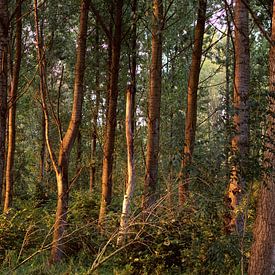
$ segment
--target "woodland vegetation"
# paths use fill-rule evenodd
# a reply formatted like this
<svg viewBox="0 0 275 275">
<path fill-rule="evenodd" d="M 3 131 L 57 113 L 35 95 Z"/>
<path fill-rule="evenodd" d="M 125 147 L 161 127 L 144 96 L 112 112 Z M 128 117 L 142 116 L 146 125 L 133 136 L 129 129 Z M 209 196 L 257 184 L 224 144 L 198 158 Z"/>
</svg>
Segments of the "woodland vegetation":
<svg viewBox="0 0 275 275">
<path fill-rule="evenodd" d="M 0 274 L 235 274 L 270 275 L 275 273 L 275 155 L 275 0 L 82 0 L 78 1 L 28 0 L 0 0 Z"/>
</svg>

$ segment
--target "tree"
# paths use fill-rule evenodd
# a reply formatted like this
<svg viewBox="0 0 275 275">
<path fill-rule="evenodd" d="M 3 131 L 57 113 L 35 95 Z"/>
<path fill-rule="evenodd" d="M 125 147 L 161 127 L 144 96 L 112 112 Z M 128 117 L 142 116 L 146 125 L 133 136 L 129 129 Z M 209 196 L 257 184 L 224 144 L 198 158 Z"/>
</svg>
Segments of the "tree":
<svg viewBox="0 0 275 275">
<path fill-rule="evenodd" d="M 234 127 L 234 133 L 231 141 L 232 155 L 232 162 L 231 175 L 228 194 L 231 209 L 235 212 L 232 217 L 228 227 L 236 227 L 237 232 L 241 233 L 243 229 L 243 215 L 236 213 L 241 202 L 243 194 L 248 178 L 249 137 L 249 127 L 248 123 L 249 117 L 249 108 L 248 104 L 249 82 L 250 75 L 249 56 L 249 30 L 248 9 L 242 0 L 236 0 L 235 5 L 234 21 L 235 29 L 235 36 L 234 40 L 235 56 L 234 85 L 234 93 L 233 97 L 234 113 L 233 121 Z"/>
<path fill-rule="evenodd" d="M 12 202 L 13 184 L 14 179 L 13 178 L 14 161 L 15 147 L 16 123 L 16 105 L 19 77 L 21 62 L 22 50 L 22 43 L 21 39 L 22 35 L 22 29 L 21 6 L 21 0 L 16 0 L 16 17 L 15 52 L 15 60 L 12 72 L 12 77 L 10 85 L 9 97 L 8 112 L 8 136 L 7 153 L 6 174 L 5 195 L 4 208 L 4 212 L 7 212 Z"/>
<path fill-rule="evenodd" d="M 159 141 L 160 121 L 161 90 L 161 80 L 162 58 L 162 46 L 163 16 L 163 5 L 162 0 L 154 0 L 153 3 L 152 32 L 152 56 L 150 72 L 150 89 L 148 97 L 148 121 L 147 119 L 148 127 L 147 140 L 146 163 L 146 170 L 144 186 L 143 203 L 143 208 L 145 209 L 151 206 L 156 201 L 156 187 L 158 176 Z"/>
<path fill-rule="evenodd" d="M 78 41 L 76 55 L 75 71 L 73 104 L 71 116 L 67 130 L 61 142 L 59 149 L 59 155 L 57 160 L 49 139 L 49 117 L 46 100 L 46 94 L 41 93 L 42 105 L 45 117 L 46 137 L 47 146 L 53 166 L 55 171 L 57 184 L 57 191 L 58 195 L 53 237 L 53 241 L 51 253 L 51 261 L 52 263 L 60 261 L 64 254 L 64 237 L 66 232 L 67 222 L 67 216 L 69 197 L 68 175 L 69 167 L 69 156 L 78 133 L 80 122 L 81 122 L 82 106 L 84 94 L 83 84 L 85 69 L 86 42 L 87 38 L 88 13 L 90 1 L 88 0 L 84 0 L 81 2 L 80 15 L 80 21 Z M 43 52 L 41 48 L 41 44 L 39 40 L 39 30 L 37 16 L 37 1 L 35 0 L 34 5 L 36 29 L 36 40 L 38 51 L 38 58 L 40 66 L 40 78 L 44 76 L 44 74 L 41 60 Z"/>
<path fill-rule="evenodd" d="M 125 118 L 126 116 L 125 123 L 126 127 L 125 128 L 126 133 L 127 149 L 127 173 L 128 177 L 127 180 L 126 191 L 124 197 L 122 208 L 122 212 L 120 222 L 120 228 L 119 235 L 117 241 L 117 245 L 120 246 L 125 242 L 126 235 L 130 210 L 130 205 L 134 190 L 135 186 L 135 176 L 134 157 L 134 153 L 133 130 L 133 115 L 132 117 L 133 111 L 133 104 L 134 90 L 132 86 L 130 85 L 127 90 L 126 95 L 126 111 Z"/>
<path fill-rule="evenodd" d="M 258 199 L 257 214 L 254 229 L 254 241 L 251 250 L 251 255 L 249 265 L 248 274 L 253 275 L 260 274 L 265 275 L 274 274 L 275 270 L 275 190 L 275 131 L 274 124 L 275 126 L 275 99 L 274 95 L 275 91 L 275 1 L 273 1 L 272 24 L 271 42 L 269 54 L 269 86 L 268 103 L 266 120 L 267 126 L 265 135 L 263 163 L 263 177 L 261 185 L 260 195 Z"/>
<path fill-rule="evenodd" d="M 4 177 L 5 157 L 6 131 L 7 97 L 7 81 L 8 77 L 7 66 L 9 31 L 8 5 L 7 0 L 1 0 L 0 3 L 0 65 L 1 63 L 0 70 L 0 203 L 2 196 L 2 189 Z"/>
<path fill-rule="evenodd" d="M 178 188 L 179 198 L 179 205 L 183 205 L 185 201 L 188 189 L 190 179 L 190 175 L 189 171 L 193 152 L 195 143 L 195 139 L 197 118 L 197 95 L 199 80 L 201 62 L 203 41 L 206 17 L 207 0 L 199 0 L 197 23 L 195 29 L 194 45 L 192 55 L 192 62 L 189 74 L 187 94 L 187 105 L 185 123 L 185 134 L 183 154 L 181 166 L 181 171 L 179 177 L 179 184 Z"/>
<path fill-rule="evenodd" d="M 106 125 L 104 141 L 103 156 L 102 179 L 102 189 L 100 209 L 98 225 L 101 226 L 105 218 L 107 207 L 111 202 L 112 194 L 112 181 L 113 159 L 114 147 L 115 141 L 116 119 L 118 92 L 119 65 L 120 59 L 121 43 L 122 23 L 123 1 L 116 1 L 115 8 L 115 19 L 114 34 L 110 33 L 111 37 L 111 48 L 112 52 L 111 59 L 110 84 L 109 87 L 107 104 Z"/>
</svg>

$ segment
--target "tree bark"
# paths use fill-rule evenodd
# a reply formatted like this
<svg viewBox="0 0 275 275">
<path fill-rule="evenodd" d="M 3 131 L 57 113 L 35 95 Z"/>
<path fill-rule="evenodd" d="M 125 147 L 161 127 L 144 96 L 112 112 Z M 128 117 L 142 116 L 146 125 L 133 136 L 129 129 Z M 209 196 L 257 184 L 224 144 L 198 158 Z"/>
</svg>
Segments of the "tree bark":
<svg viewBox="0 0 275 275">
<path fill-rule="evenodd" d="M 163 5 L 162 0 L 154 0 L 153 3 L 152 32 L 152 56 L 150 72 L 150 89 L 148 97 L 148 125 L 147 140 L 146 163 L 146 170 L 144 186 L 144 191 L 142 204 L 144 211 L 156 201 L 156 188 L 158 176 L 158 168 L 159 146 L 160 118 L 161 90 L 162 46 L 163 16 Z"/>
<path fill-rule="evenodd" d="M 235 37 L 234 41 L 235 53 L 234 89 L 233 101 L 234 109 L 234 115 L 233 119 L 234 127 L 234 135 L 231 142 L 232 158 L 231 176 L 229 185 L 228 196 L 232 212 L 232 216 L 228 226 L 231 230 L 235 227 L 237 232 L 241 234 L 243 230 L 243 213 L 236 214 L 238 206 L 240 205 L 247 180 L 247 175 L 249 151 L 249 127 L 248 123 L 249 119 L 249 109 L 248 102 L 250 70 L 249 63 L 249 27 L 248 10 L 242 0 L 236 0 L 235 5 L 234 21 L 235 25 Z"/>
<path fill-rule="evenodd" d="M 87 32 L 88 16 L 90 0 L 81 0 L 80 17 L 80 23 L 78 40 L 76 54 L 75 75 L 74 84 L 73 103 L 71 116 L 67 130 L 61 142 L 59 150 L 59 156 L 57 160 L 50 142 L 49 135 L 49 117 L 46 99 L 47 94 L 44 89 L 41 89 L 41 96 L 42 104 L 45 120 L 45 132 L 46 142 L 50 158 L 52 162 L 56 175 L 58 196 L 57 201 L 57 207 L 55 219 L 52 248 L 50 262 L 52 263 L 59 262 L 64 255 L 64 238 L 66 234 L 67 220 L 67 214 L 69 197 L 68 180 L 69 156 L 78 133 L 81 120 L 82 108 L 84 93 L 83 84 L 85 69 L 85 62 L 86 48 Z M 46 85 L 44 62 L 41 62 L 44 54 L 43 49 L 41 48 L 37 9 L 37 0 L 34 0 L 34 10 L 36 34 L 37 54 L 39 68 L 40 78 L 44 81 L 43 85 Z"/>
<path fill-rule="evenodd" d="M 7 152 L 6 175 L 5 195 L 4 208 L 4 212 L 7 212 L 10 207 L 12 202 L 13 184 L 14 179 L 13 178 L 14 161 L 15 147 L 16 125 L 15 123 L 16 119 L 16 100 L 18 88 L 20 70 L 22 53 L 21 54 L 22 44 L 22 29 L 21 6 L 21 0 L 16 0 L 16 26 L 15 49 L 15 61 L 12 76 L 10 87 L 9 99 L 8 114 L 8 137 Z"/>
<path fill-rule="evenodd" d="M 121 42 L 122 20 L 122 13 L 123 1 L 116 1 L 115 10 L 115 27 L 114 34 L 112 38 L 112 59 L 111 66 L 110 85 L 110 89 L 108 95 L 107 117 L 104 143 L 103 154 L 102 182 L 102 192 L 99 219 L 98 223 L 101 228 L 106 215 L 106 210 L 107 206 L 111 203 L 112 191 L 112 179 L 113 157 L 115 139 L 116 121 L 117 102 L 118 94 L 118 86 L 119 66 L 120 56 Z"/>
<path fill-rule="evenodd" d="M 185 203 L 189 187 L 190 177 L 190 167 L 194 148 L 195 140 L 196 129 L 197 119 L 197 94 L 199 82 L 200 69 L 202 53 L 203 39 L 205 28 L 206 14 L 207 0 L 199 0 L 197 23 L 195 29 L 194 47 L 193 47 L 191 68 L 189 74 L 187 96 L 187 105 L 185 121 L 185 135 L 183 153 L 181 167 L 181 171 L 179 175 L 178 196 L 179 194 L 179 205 L 181 206 Z"/>
<path fill-rule="evenodd" d="M 57 208 L 54 228 L 53 243 L 51 253 L 51 262 L 57 262 L 61 260 L 64 255 L 64 242 L 63 238 L 66 231 L 67 223 L 67 213 L 69 196 L 68 183 L 68 178 L 69 156 L 78 133 L 81 120 L 82 108 L 84 93 L 83 85 L 85 69 L 86 42 L 87 38 L 88 13 L 89 11 L 90 0 L 82 0 L 80 11 L 80 23 L 77 49 L 76 56 L 74 90 L 73 106 L 70 120 L 68 128 L 62 141 L 60 146 L 58 162 L 55 168 L 57 183 L 58 195 Z"/>
<path fill-rule="evenodd" d="M 136 108 L 135 104 L 136 90 L 137 90 L 136 85 L 136 77 L 137 57 L 137 7 L 138 5 L 137 0 L 133 0 L 132 2 L 131 19 L 131 43 L 130 64 L 130 68 L 131 84 L 133 92 L 133 96 L 132 100 L 133 102 L 132 115 L 132 130 L 134 134 L 135 128 L 135 118 Z"/>
<path fill-rule="evenodd" d="M 274 129 L 275 121 L 275 1 L 273 1 L 272 32 L 271 39 L 273 43 L 271 46 L 269 53 L 269 89 L 267 113 L 266 122 L 267 122 L 267 126 L 265 138 L 265 144 L 263 164 L 263 168 L 264 168 L 260 194 L 257 209 L 257 214 L 254 229 L 254 241 L 251 250 L 251 255 L 248 272 L 249 275 L 269 275 L 274 274 L 275 270 L 275 193 L 275 127 Z"/>
<path fill-rule="evenodd" d="M 6 128 L 7 106 L 7 64 L 8 42 L 9 38 L 8 36 L 9 32 L 8 11 L 8 5 L 6 0 L 0 0 L 0 204 L 2 197 L 2 189 L 4 181 L 5 156 L 6 132 Z"/>
<path fill-rule="evenodd" d="M 130 213 L 130 205 L 134 190 L 135 186 L 135 178 L 134 155 L 133 129 L 132 115 L 133 113 L 133 104 L 134 90 L 132 86 L 130 85 L 127 90 L 126 99 L 126 117 L 125 121 L 126 129 L 127 155 L 127 173 L 128 177 L 127 181 L 126 194 L 125 192 L 122 208 L 122 212 L 120 222 L 120 226 L 119 235 L 117 241 L 117 245 L 120 246 L 124 244 L 125 242 L 128 224 L 128 221 Z"/>
</svg>

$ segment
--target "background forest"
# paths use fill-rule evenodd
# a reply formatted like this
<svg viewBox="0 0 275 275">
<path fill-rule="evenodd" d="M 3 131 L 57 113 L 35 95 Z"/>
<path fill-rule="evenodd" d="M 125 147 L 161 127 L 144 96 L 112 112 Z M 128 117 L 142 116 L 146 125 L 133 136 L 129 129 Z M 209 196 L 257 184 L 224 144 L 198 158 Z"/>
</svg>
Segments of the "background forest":
<svg viewBox="0 0 275 275">
<path fill-rule="evenodd" d="M 0 0 L 0 201 L 1 205 L 0 226 L 0 274 L 264 274 L 275 272 L 275 209 L 274 158 L 275 10 L 273 0 L 109 0 L 54 1 L 50 0 Z"/>
</svg>

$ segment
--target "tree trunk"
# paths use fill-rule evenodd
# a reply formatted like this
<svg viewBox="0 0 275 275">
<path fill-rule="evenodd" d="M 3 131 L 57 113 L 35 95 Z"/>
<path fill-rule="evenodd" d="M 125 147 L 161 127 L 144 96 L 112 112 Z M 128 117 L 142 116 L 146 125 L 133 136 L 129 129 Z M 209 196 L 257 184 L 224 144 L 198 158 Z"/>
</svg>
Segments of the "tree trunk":
<svg viewBox="0 0 275 275">
<path fill-rule="evenodd" d="M 195 29 L 194 47 L 193 47 L 191 68 L 190 69 L 188 82 L 187 105 L 185 121 L 185 134 L 183 154 L 181 167 L 181 171 L 179 177 L 179 184 L 178 188 L 179 200 L 179 205 L 182 206 L 185 202 L 189 186 L 190 178 L 190 171 L 189 173 L 194 148 L 195 140 L 197 117 L 197 94 L 199 81 L 200 69 L 202 53 L 203 39 L 205 27 L 206 15 L 207 0 L 199 0 L 198 14 L 197 23 Z"/>
<path fill-rule="evenodd" d="M 94 187 L 96 172 L 96 160 L 97 138 L 97 124 L 98 116 L 100 101 L 100 63 L 99 56 L 100 58 L 99 45 L 99 25 L 97 21 L 96 26 L 95 48 L 96 56 L 96 67 L 95 84 L 96 94 L 95 105 L 92 111 L 92 132 L 91 136 L 92 140 L 91 147 L 91 159 L 90 180 L 90 192 L 92 192 Z"/>
<path fill-rule="evenodd" d="M 80 14 L 80 22 L 77 52 L 75 69 L 74 92 L 74 97 L 71 117 L 68 128 L 60 146 L 58 164 L 55 169 L 57 182 L 58 196 L 57 208 L 54 228 L 53 243 L 51 254 L 51 262 L 58 262 L 64 256 L 64 242 L 62 239 L 65 233 L 67 225 L 66 219 L 68 206 L 68 191 L 68 175 L 69 159 L 70 153 L 76 138 L 81 120 L 82 106 L 84 94 L 83 84 L 85 69 L 86 42 L 87 38 L 87 29 L 90 0 L 82 0 Z"/>
<path fill-rule="evenodd" d="M 145 176 L 143 200 L 142 202 L 144 211 L 156 201 L 156 188 L 158 176 L 158 167 L 159 145 L 160 117 L 161 91 L 161 80 L 162 58 L 162 46 L 163 16 L 163 5 L 162 0 L 154 0 L 153 3 L 152 32 L 152 56 L 150 72 L 150 89 L 148 97 L 148 127 L 147 140 L 146 163 L 146 172 Z"/>
<path fill-rule="evenodd" d="M 133 124 L 132 120 L 133 108 L 133 101 L 134 91 L 132 86 L 129 86 L 127 90 L 126 99 L 126 118 L 125 122 L 126 126 L 126 131 L 127 153 L 127 173 L 128 177 L 126 191 L 123 202 L 122 208 L 122 212 L 120 222 L 120 228 L 119 235 L 117 241 L 117 245 L 120 246 L 124 244 L 125 242 L 128 224 L 128 221 L 130 213 L 130 207 L 131 199 L 133 195 L 135 184 L 135 178 L 134 157 L 134 153 L 133 130 L 132 128 Z"/>
<path fill-rule="evenodd" d="M 264 169 L 260 195 L 257 208 L 257 214 L 254 229 L 254 241 L 251 250 L 251 255 L 248 272 L 249 275 L 269 275 L 274 274 L 275 270 L 275 193 L 275 130 L 274 126 L 275 124 L 275 1 L 273 1 L 272 32 L 271 38 L 273 43 L 271 46 L 269 54 L 269 88 L 268 105 L 266 121 L 267 121 L 267 128 L 266 132 L 263 165 Z"/>
<path fill-rule="evenodd" d="M 70 121 L 66 132 L 60 145 L 58 161 L 57 160 L 49 139 L 49 117 L 46 100 L 46 94 L 42 88 L 41 95 L 42 104 L 45 120 L 46 142 L 50 158 L 52 162 L 56 175 L 58 195 L 53 238 L 50 263 L 54 263 L 60 261 L 64 254 L 64 238 L 66 233 L 67 221 L 67 213 L 69 196 L 68 183 L 69 156 L 78 133 L 81 120 L 82 106 L 84 94 L 83 84 L 85 69 L 86 42 L 87 38 L 87 25 L 90 0 L 81 0 L 80 19 L 80 23 L 79 32 L 76 55 L 74 89 L 74 93 L 72 111 Z M 39 30 L 37 10 L 37 0 L 34 0 L 34 5 L 35 25 L 36 33 L 37 53 L 39 65 L 40 77 L 44 80 L 45 73 L 42 60 L 44 54 L 41 45 L 39 37 Z"/>
<path fill-rule="evenodd" d="M 115 138 L 116 118 L 118 91 L 119 62 L 120 60 L 121 38 L 122 24 L 122 13 L 123 1 L 116 1 L 115 12 L 115 29 L 114 34 L 112 40 L 112 57 L 111 68 L 110 85 L 110 89 L 108 95 L 107 117 L 104 143 L 103 154 L 102 181 L 102 192 L 100 209 L 98 225 L 102 226 L 106 213 L 106 207 L 110 204 L 112 195 L 112 179 L 113 157 Z"/>
<path fill-rule="evenodd" d="M 136 108 L 135 104 L 136 90 L 136 77 L 137 57 L 137 9 L 138 3 L 137 5 L 137 0 L 133 0 L 132 2 L 131 21 L 132 21 L 131 26 L 131 45 L 130 62 L 130 66 L 131 86 L 133 91 L 133 95 L 132 99 L 133 103 L 132 114 L 132 129 L 134 135 L 135 127 L 135 114 Z"/>
<path fill-rule="evenodd" d="M 0 0 L 0 65 L 0 123 L 0 204 L 1 202 L 2 194 L 2 190 L 4 179 L 5 157 L 5 141 L 6 127 L 7 105 L 7 64 L 8 42 L 9 38 L 8 35 L 9 29 L 8 14 L 8 5 L 6 0 Z"/>
<path fill-rule="evenodd" d="M 22 44 L 21 46 L 22 29 L 21 6 L 21 0 L 16 0 L 16 27 L 15 50 L 15 60 L 11 82 L 10 88 L 8 112 L 8 146 L 7 153 L 6 174 L 5 197 L 4 208 L 4 212 L 7 212 L 12 202 L 13 184 L 14 155 L 15 151 L 15 144 L 16 126 L 15 122 L 16 118 L 16 100 L 18 87 L 19 77 L 21 62 L 21 56 L 22 56 L 21 52 Z"/>
<path fill-rule="evenodd" d="M 233 101 L 234 107 L 234 115 L 233 119 L 234 127 L 234 135 L 231 142 L 232 154 L 233 156 L 232 161 L 231 176 L 229 185 L 228 196 L 231 208 L 233 213 L 230 222 L 228 226 L 231 230 L 235 227 L 238 233 L 241 234 L 243 229 L 243 213 L 236 215 L 237 209 L 241 202 L 245 186 L 246 186 L 248 165 L 247 163 L 249 155 L 249 128 L 248 124 L 249 116 L 248 103 L 249 81 L 249 69 L 250 71 L 249 62 L 249 26 L 248 11 L 242 0 L 236 0 L 234 17 L 235 27 L 235 37 L 234 41 L 235 51 L 234 91 Z"/>
</svg>

